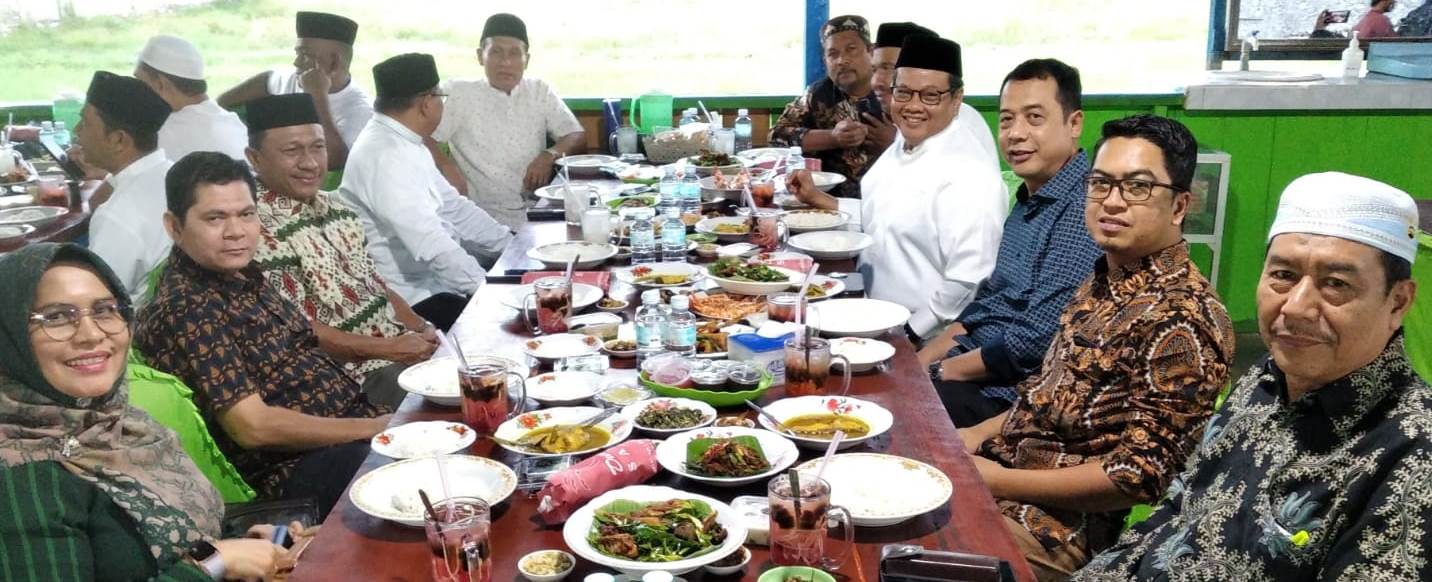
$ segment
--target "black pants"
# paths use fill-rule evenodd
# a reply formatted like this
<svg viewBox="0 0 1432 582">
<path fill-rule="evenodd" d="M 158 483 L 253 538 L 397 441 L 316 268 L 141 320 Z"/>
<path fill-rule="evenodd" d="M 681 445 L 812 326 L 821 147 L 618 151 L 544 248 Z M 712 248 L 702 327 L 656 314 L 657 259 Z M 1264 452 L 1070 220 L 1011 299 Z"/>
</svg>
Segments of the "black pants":
<svg viewBox="0 0 1432 582">
<path fill-rule="evenodd" d="M 935 388 L 946 410 L 955 426 L 961 428 L 974 426 L 1005 411 L 1013 405 L 1008 400 L 986 397 L 980 393 L 983 386 L 974 383 L 941 381 L 935 383 Z"/>
<path fill-rule="evenodd" d="M 431 296 L 411 306 L 415 313 L 445 332 L 449 331 L 469 302 L 469 298 L 453 293 L 440 293 Z"/>
<path fill-rule="evenodd" d="M 283 487 L 283 498 L 311 498 L 317 504 L 320 523 L 341 497 L 356 472 L 370 452 L 369 441 L 355 441 L 313 450 L 306 453 L 301 457 Z"/>
</svg>

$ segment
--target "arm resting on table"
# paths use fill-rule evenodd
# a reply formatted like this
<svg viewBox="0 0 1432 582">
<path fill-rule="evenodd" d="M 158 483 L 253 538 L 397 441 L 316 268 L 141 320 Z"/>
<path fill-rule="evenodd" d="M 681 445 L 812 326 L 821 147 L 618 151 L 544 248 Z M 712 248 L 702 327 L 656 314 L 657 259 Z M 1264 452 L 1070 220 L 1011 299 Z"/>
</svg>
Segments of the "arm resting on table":
<svg viewBox="0 0 1432 582">
<path fill-rule="evenodd" d="M 307 415 L 284 408 L 267 406 L 257 394 L 248 396 L 219 414 L 220 424 L 235 442 L 246 449 L 266 449 L 296 451 L 310 450 L 353 441 L 367 439 L 380 432 L 386 427 L 390 415 L 373 418 L 334 419 Z"/>
</svg>

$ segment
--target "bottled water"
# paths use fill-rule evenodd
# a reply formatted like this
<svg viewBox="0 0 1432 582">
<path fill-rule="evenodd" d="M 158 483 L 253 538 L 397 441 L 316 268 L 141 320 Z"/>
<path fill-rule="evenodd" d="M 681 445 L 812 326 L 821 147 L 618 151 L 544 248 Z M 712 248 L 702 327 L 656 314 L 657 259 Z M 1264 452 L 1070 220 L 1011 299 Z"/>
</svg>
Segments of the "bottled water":
<svg viewBox="0 0 1432 582">
<path fill-rule="evenodd" d="M 691 123 L 695 123 L 699 120 L 696 108 L 689 108 L 684 111 L 682 116 L 678 123 L 678 127 L 685 126 Z"/>
<path fill-rule="evenodd" d="M 641 306 L 637 311 L 634 318 L 636 337 L 638 363 L 644 362 L 649 358 L 662 353 L 664 341 L 666 321 L 666 315 L 661 304 L 660 290 L 652 289 L 644 292 L 641 296 Z"/>
<path fill-rule="evenodd" d="M 802 148 L 798 146 L 793 146 L 789 148 L 784 171 L 788 174 L 795 171 L 805 169 L 805 161 L 802 152 Z"/>
<path fill-rule="evenodd" d="M 752 138 L 753 124 L 747 109 L 739 109 L 737 117 L 734 122 L 735 138 L 735 150 L 738 152 L 752 148 Z"/>
<path fill-rule="evenodd" d="M 663 213 L 667 208 L 674 207 L 679 208 L 681 197 L 681 185 L 674 165 L 668 165 L 663 168 L 663 173 L 658 187 L 660 196 L 659 205 Z"/>
<path fill-rule="evenodd" d="M 685 357 L 693 357 L 696 353 L 696 318 L 689 310 L 689 297 L 685 295 L 674 295 L 671 299 L 671 313 L 667 320 L 663 346 L 665 351 L 675 353 Z"/>
<path fill-rule="evenodd" d="M 654 211 L 650 209 L 638 209 L 631 214 L 633 221 L 629 232 L 632 255 L 631 264 L 643 264 L 657 262 L 658 258 L 657 243 L 654 232 Z"/>
<path fill-rule="evenodd" d="M 681 202 L 681 214 L 699 216 L 701 212 L 701 187 L 699 178 L 694 167 L 688 164 L 684 170 L 680 184 Z"/>
<path fill-rule="evenodd" d="M 54 121 L 54 139 L 56 143 L 62 150 L 68 148 L 71 142 L 72 136 L 64 121 Z"/>
<path fill-rule="evenodd" d="M 686 249 L 687 245 L 685 224 L 680 217 L 680 209 L 676 207 L 665 208 L 665 219 L 662 224 L 662 262 L 686 262 Z"/>
</svg>

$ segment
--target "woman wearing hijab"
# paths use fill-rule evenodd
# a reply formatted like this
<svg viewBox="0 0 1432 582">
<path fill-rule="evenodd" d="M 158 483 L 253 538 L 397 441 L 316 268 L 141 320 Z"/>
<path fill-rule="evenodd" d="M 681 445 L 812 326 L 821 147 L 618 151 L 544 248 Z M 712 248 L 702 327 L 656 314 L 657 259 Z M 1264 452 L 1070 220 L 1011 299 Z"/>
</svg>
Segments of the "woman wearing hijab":
<svg viewBox="0 0 1432 582">
<path fill-rule="evenodd" d="M 93 253 L 74 245 L 34 244 L 0 258 L 0 580 L 257 580 L 270 576 L 282 548 L 262 539 L 216 540 L 224 508 L 218 494 L 183 451 L 175 434 L 129 404 L 124 369 L 131 340 L 129 296 L 113 272 Z"/>
</svg>

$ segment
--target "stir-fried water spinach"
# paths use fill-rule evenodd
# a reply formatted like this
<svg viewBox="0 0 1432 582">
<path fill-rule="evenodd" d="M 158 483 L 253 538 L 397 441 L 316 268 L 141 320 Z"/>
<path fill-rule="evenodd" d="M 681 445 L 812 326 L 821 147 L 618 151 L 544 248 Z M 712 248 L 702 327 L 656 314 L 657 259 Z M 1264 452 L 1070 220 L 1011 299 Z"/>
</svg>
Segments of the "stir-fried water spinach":
<svg viewBox="0 0 1432 582">
<path fill-rule="evenodd" d="M 587 541 L 601 553 L 619 558 L 644 562 L 669 562 L 687 559 L 712 551 L 725 541 L 727 532 L 716 520 L 717 514 L 707 503 L 689 498 L 645 503 L 627 500 L 616 500 L 596 510 L 593 525 Z"/>
</svg>

